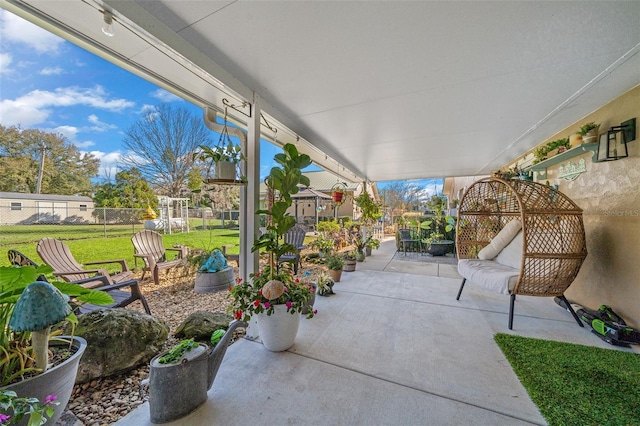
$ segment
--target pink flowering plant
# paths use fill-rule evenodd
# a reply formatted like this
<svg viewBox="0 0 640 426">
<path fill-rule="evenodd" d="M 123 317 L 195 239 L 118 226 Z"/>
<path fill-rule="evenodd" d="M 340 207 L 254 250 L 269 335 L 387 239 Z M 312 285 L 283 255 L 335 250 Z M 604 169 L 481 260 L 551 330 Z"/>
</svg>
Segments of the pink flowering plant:
<svg viewBox="0 0 640 426">
<path fill-rule="evenodd" d="M 294 276 L 288 264 L 279 266 L 271 275 L 271 267 L 267 265 L 262 271 L 252 274 L 250 281 L 244 281 L 238 277 L 236 285 L 230 287 L 228 297 L 233 300 L 233 304 L 229 308 L 233 313 L 235 320 L 248 321 L 252 315 L 265 312 L 269 316 L 273 313 L 275 305 L 285 305 L 290 314 L 300 314 L 313 293 L 314 289 L 310 284 Z M 271 299 L 264 296 L 261 289 L 271 280 L 276 280 L 282 282 L 284 286 L 283 292 L 279 297 Z M 312 318 L 317 311 L 310 310 L 306 318 Z"/>
<path fill-rule="evenodd" d="M 38 426 L 45 423 L 54 413 L 55 406 L 59 404 L 55 395 L 48 395 L 42 403 L 36 398 L 32 398 L 18 397 L 15 392 L 8 390 L 0 390 L 0 426 L 9 425 L 18 423 L 28 416 L 27 426 Z"/>
<path fill-rule="evenodd" d="M 252 252 L 263 251 L 268 255 L 268 264 L 262 271 L 250 275 L 250 280 L 240 281 L 230 289 L 229 297 L 233 302 L 230 308 L 235 318 L 247 321 L 253 315 L 265 312 L 269 316 L 273 314 L 275 305 L 285 305 L 290 314 L 300 314 L 311 297 L 313 290 L 311 286 L 294 277 L 288 263 L 280 264 L 277 260 L 286 253 L 298 253 L 298 248 L 285 241 L 285 234 L 296 225 L 296 219 L 287 212 L 292 204 L 291 195 L 298 193 L 300 185 L 307 188 L 310 184 L 309 179 L 301 171 L 312 163 L 308 155 L 299 153 L 294 144 L 284 144 L 282 153 L 275 154 L 274 160 L 278 165 L 272 168 L 265 180 L 267 188 L 267 209 L 257 210 L 257 214 L 266 215 L 267 222 L 266 231 L 254 241 Z M 312 318 L 315 312 L 310 311 L 307 317 Z"/>
</svg>

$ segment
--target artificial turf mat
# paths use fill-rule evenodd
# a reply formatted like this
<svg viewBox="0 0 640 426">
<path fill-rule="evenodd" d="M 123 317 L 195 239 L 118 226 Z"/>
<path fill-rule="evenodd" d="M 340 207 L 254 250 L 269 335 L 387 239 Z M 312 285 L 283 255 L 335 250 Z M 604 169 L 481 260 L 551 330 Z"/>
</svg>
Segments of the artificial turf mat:
<svg viewBox="0 0 640 426">
<path fill-rule="evenodd" d="M 640 425 L 640 354 L 560 342 L 529 338 L 505 334 L 495 334 L 495 340 L 503 352 L 531 398 L 550 425 Z"/>
</svg>

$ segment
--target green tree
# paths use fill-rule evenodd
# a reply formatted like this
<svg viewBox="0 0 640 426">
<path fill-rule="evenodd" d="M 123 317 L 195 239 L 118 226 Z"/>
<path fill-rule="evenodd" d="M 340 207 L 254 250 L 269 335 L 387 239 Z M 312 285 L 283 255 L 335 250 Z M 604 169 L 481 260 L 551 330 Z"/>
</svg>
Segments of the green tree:
<svg viewBox="0 0 640 426">
<path fill-rule="evenodd" d="M 212 133 L 205 125 L 203 119 L 199 116 L 195 116 L 186 108 L 175 108 L 168 104 L 163 103 L 155 107 L 144 116 L 135 122 L 125 133 L 123 144 L 127 149 L 129 153 L 122 158 L 126 165 L 137 168 L 142 174 L 161 194 L 173 197 L 180 197 L 188 190 L 189 174 L 194 166 L 194 154 L 200 145 L 212 145 L 211 137 Z"/>
<path fill-rule="evenodd" d="M 35 129 L 22 129 L 18 126 L 7 127 L 0 125 L 0 174 L 2 178 L 0 182 L 0 191 L 31 193 L 36 192 L 41 159 L 44 146 L 44 167 L 40 192 L 44 194 L 51 194 L 70 195 L 77 194 L 88 195 L 91 191 L 91 178 L 96 177 L 99 169 L 99 159 L 89 153 L 82 153 L 61 134 L 50 133 Z"/>
<path fill-rule="evenodd" d="M 155 209 L 158 205 L 158 199 L 154 194 L 148 182 L 142 176 L 141 172 L 134 168 L 129 170 L 124 170 L 117 173 L 115 179 L 115 183 L 105 183 L 95 187 L 95 191 L 94 200 L 96 207 L 129 208 L 143 208 L 150 206 Z"/>
</svg>

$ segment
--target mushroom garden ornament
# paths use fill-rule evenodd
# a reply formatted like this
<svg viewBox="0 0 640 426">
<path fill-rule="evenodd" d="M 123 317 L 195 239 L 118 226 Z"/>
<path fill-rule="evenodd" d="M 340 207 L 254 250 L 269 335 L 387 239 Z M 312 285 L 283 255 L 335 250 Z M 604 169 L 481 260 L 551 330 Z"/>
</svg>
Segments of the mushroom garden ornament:
<svg viewBox="0 0 640 426">
<path fill-rule="evenodd" d="M 38 281 L 28 285 L 16 303 L 8 326 L 15 331 L 31 331 L 31 336 L 36 362 L 36 366 L 44 371 L 48 370 L 48 342 L 51 326 L 65 319 L 71 312 L 71 308 L 63 295 L 52 285 L 46 282 Z"/>
</svg>

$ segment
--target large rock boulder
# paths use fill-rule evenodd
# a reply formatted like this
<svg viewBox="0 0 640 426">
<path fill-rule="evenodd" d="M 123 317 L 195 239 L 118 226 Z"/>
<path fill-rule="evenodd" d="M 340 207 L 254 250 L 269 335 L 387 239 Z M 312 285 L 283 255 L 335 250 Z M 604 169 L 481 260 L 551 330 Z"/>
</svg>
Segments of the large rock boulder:
<svg viewBox="0 0 640 426">
<path fill-rule="evenodd" d="M 125 372 L 138 366 L 149 362 L 152 357 L 159 353 L 168 336 L 169 326 L 161 319 L 133 310 L 121 308 L 92 311 L 79 317 L 79 321 L 74 334 L 85 338 L 88 344 L 79 366 L 76 383 L 84 383 L 96 378 L 104 377 Z"/>
<path fill-rule="evenodd" d="M 204 311 L 197 311 L 191 315 L 180 324 L 175 333 L 175 337 L 186 339 L 193 338 L 197 341 L 206 341 L 208 342 L 213 332 L 218 329 L 222 329 L 226 330 L 233 319 L 233 317 L 224 313 Z"/>
</svg>

